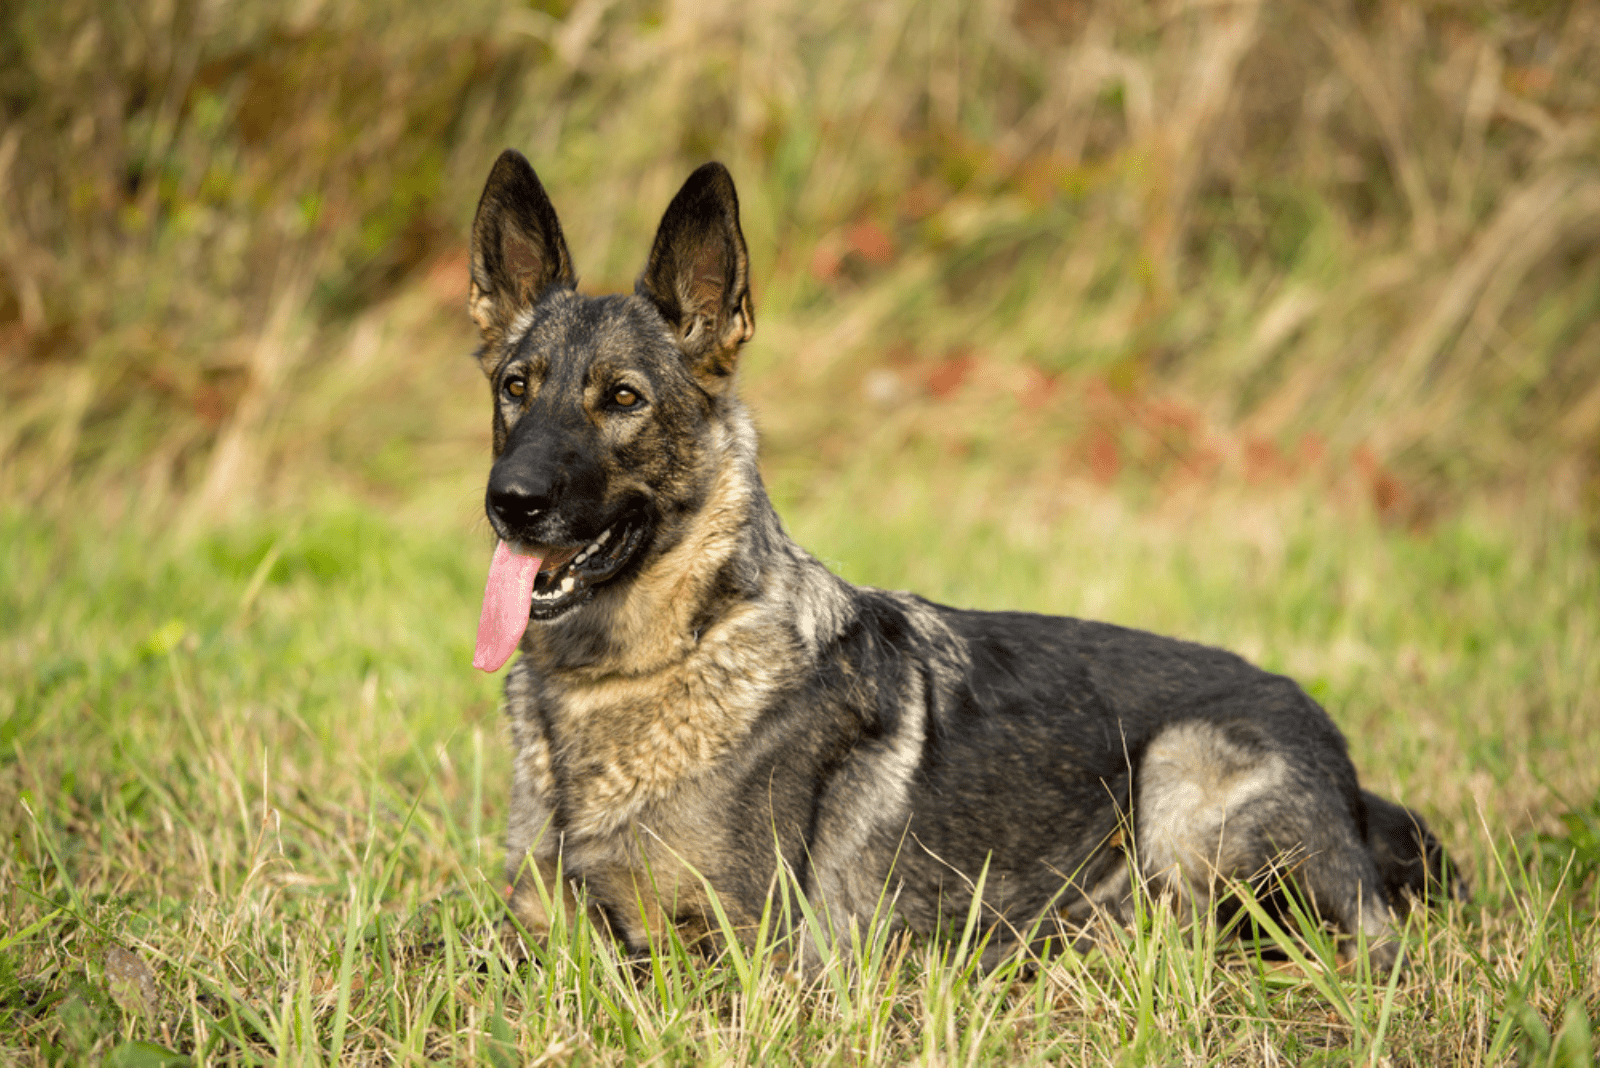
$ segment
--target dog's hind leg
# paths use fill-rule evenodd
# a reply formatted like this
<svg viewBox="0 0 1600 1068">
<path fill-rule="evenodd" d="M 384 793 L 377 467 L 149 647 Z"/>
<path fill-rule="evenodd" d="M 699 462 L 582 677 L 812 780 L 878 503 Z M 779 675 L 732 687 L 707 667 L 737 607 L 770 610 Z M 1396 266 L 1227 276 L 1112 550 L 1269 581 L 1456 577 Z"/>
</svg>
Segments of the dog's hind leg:
<svg viewBox="0 0 1600 1068">
<path fill-rule="evenodd" d="M 1391 912 L 1373 856 L 1344 800 L 1342 791 L 1271 744 L 1208 721 L 1189 721 L 1167 728 L 1150 743 L 1141 762 L 1135 810 L 1136 852 L 1140 874 L 1151 892 L 1174 899 L 1184 916 L 1211 906 L 1227 881 L 1247 881 L 1263 887 L 1263 877 L 1279 870 L 1308 899 L 1317 913 L 1333 921 L 1348 935 L 1365 939 L 1373 965 L 1387 971 L 1398 958 Z"/>
<path fill-rule="evenodd" d="M 1357 833 L 1353 820 L 1348 812 L 1302 810 L 1296 814 L 1303 821 L 1299 836 L 1305 849 L 1293 867 L 1291 881 L 1308 899 L 1317 914 L 1333 922 L 1351 938 L 1362 940 L 1375 973 L 1386 976 L 1400 960 L 1400 947 L 1394 927 L 1394 915 L 1386 896 L 1380 874 L 1369 849 Z"/>
</svg>

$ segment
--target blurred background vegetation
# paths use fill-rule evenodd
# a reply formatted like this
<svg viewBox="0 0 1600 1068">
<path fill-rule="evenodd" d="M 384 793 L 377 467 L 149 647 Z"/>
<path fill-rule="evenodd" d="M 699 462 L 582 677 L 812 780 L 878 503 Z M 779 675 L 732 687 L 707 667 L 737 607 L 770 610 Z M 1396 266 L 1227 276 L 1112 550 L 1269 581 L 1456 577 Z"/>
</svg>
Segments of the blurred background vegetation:
<svg viewBox="0 0 1600 1068">
<path fill-rule="evenodd" d="M 1150 502 L 1219 485 L 1305 484 L 1416 529 L 1478 497 L 1534 495 L 1592 519 L 1600 509 L 1600 11 L 1594 3 L 1541 0 L 1165 3 L 872 0 L 849 7 L 790 0 L 596 0 L 217 3 L 212 0 L 16 0 L 0 11 L 0 485 L 11 501 L 94 500 L 114 514 L 207 519 L 312 493 L 406 495 L 439 479 L 482 478 L 487 406 L 468 353 L 464 236 L 489 163 L 508 144 L 531 158 L 560 210 L 586 289 L 629 287 L 664 204 L 692 166 L 715 156 L 735 171 L 755 261 L 759 325 L 745 374 L 781 497 L 875 457 L 980 467 L 1002 485 L 1109 485 Z"/>
</svg>

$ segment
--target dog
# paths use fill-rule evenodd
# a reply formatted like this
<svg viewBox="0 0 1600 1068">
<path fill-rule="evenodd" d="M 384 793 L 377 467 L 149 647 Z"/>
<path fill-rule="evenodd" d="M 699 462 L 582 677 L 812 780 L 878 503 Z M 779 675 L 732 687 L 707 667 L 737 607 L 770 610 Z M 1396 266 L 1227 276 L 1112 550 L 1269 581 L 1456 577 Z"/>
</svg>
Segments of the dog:
<svg viewBox="0 0 1600 1068">
<path fill-rule="evenodd" d="M 1464 885 L 1420 815 L 1362 790 L 1339 728 L 1299 686 L 1226 652 L 1100 622 L 1025 613 L 963 610 L 843 581 L 787 536 L 758 475 L 756 434 L 734 388 L 738 355 L 756 323 L 735 186 L 726 168 L 711 162 L 693 172 L 666 210 L 633 294 L 582 296 L 554 206 L 526 159 L 508 149 L 492 167 L 471 229 L 469 310 L 482 336 L 477 357 L 493 391 L 493 457 L 484 503 L 499 542 L 487 581 L 475 665 L 492 672 L 521 648 L 504 684 L 514 757 L 508 838 L 509 913 L 530 938 L 548 935 L 558 893 L 570 915 L 583 908 L 635 953 L 675 933 L 690 942 L 755 929 L 778 895 L 802 893 L 816 922 L 796 948 L 831 946 L 888 901 L 898 928 L 932 933 L 980 914 L 990 962 L 1061 939 L 1084 945 L 1107 922 L 1131 918 L 1136 889 L 1172 899 L 1184 911 L 1217 906 L 1239 882 L 1290 890 L 1386 968 L 1397 963 L 1396 917 L 1412 900 L 1462 894 Z"/>
</svg>

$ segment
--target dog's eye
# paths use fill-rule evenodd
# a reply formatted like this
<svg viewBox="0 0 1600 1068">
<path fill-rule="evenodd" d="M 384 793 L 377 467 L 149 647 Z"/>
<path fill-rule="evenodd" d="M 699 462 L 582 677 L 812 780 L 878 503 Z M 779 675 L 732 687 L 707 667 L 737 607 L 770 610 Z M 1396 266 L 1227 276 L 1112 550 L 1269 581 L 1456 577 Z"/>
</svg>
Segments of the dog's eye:
<svg viewBox="0 0 1600 1068">
<path fill-rule="evenodd" d="M 513 399 L 521 399 L 526 393 L 526 379 L 521 376 L 512 376 L 507 378 L 503 384 L 503 390 L 506 396 Z"/>
<path fill-rule="evenodd" d="M 611 403 L 617 407 L 625 409 L 632 409 L 637 407 L 642 403 L 642 399 L 636 391 L 626 386 L 617 386 L 611 391 L 610 398 Z"/>
</svg>

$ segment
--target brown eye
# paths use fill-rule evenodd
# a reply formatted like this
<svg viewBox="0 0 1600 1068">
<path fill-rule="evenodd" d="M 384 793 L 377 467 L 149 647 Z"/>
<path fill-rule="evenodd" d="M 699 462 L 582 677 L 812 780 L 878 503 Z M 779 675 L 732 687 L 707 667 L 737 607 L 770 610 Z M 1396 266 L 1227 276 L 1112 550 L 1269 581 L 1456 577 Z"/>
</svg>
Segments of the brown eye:
<svg viewBox="0 0 1600 1068">
<path fill-rule="evenodd" d="M 519 399 L 523 397 L 526 391 L 526 380 L 520 376 L 512 376 L 505 381 L 503 388 L 506 395 L 514 399 Z"/>
<path fill-rule="evenodd" d="M 610 398 L 614 405 L 621 408 L 632 408 L 637 407 L 641 399 L 634 389 L 624 386 L 619 386 L 613 389 Z"/>
</svg>

